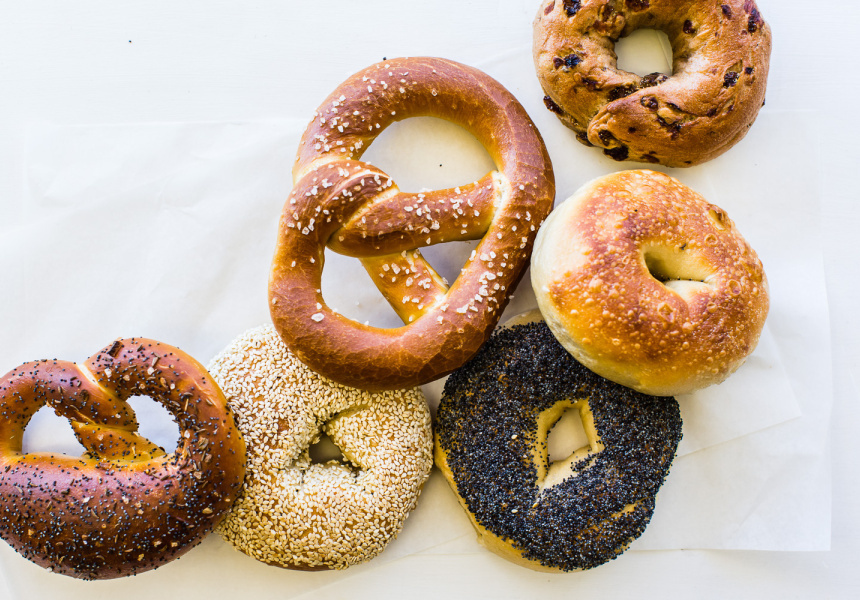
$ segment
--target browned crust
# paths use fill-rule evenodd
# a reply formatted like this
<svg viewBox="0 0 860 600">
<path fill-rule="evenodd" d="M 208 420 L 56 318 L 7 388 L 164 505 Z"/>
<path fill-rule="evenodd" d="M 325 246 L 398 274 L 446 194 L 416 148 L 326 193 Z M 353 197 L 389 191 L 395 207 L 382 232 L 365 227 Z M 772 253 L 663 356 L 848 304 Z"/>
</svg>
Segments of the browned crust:
<svg viewBox="0 0 860 600">
<path fill-rule="evenodd" d="M 592 371 L 645 393 L 657 395 L 679 395 L 723 380 L 741 364 L 757 345 L 769 308 L 767 280 L 760 260 L 723 211 L 668 175 L 642 170 L 617 173 L 594 180 L 557 208 L 540 233 L 532 263 L 532 282 L 541 310 L 559 341 Z M 668 264 L 666 285 L 653 276 L 647 263 L 651 255 Z"/>
<path fill-rule="evenodd" d="M 611 157 L 681 167 L 699 164 L 722 154 L 743 138 L 764 102 L 771 47 L 771 31 L 752 0 L 726 0 L 703 2 L 696 0 L 583 0 L 578 3 L 544 0 L 534 23 L 534 57 L 538 77 L 551 106 L 563 123 L 575 131 L 581 142 L 600 147 Z M 667 78 L 642 77 L 616 68 L 615 42 L 638 28 L 662 29 L 668 36 L 673 49 L 673 75 Z M 570 17 L 566 4 L 580 4 L 579 9 Z"/>
<path fill-rule="evenodd" d="M 119 339 L 81 365 L 57 360 L 26 363 L 0 379 L 0 535 L 26 558 L 55 572 L 83 579 L 105 579 L 137 574 L 168 563 L 194 546 L 217 525 L 237 496 L 244 477 L 245 447 L 220 388 L 197 361 L 178 349 L 146 338 Z M 77 437 L 89 454 L 82 457 L 48 454 L 22 454 L 23 431 L 32 416 L 45 403 L 70 420 Z M 147 395 L 162 403 L 178 422 L 181 437 L 175 452 L 168 455 L 137 434 L 137 421 L 126 400 L 135 395 Z"/>
<path fill-rule="evenodd" d="M 476 69 L 436 57 L 386 60 L 352 76 L 327 98 L 304 134 L 293 171 L 295 186 L 285 205 L 270 280 L 270 306 L 273 322 L 289 348 L 314 370 L 338 382 L 363 389 L 397 389 L 422 384 L 442 376 L 463 364 L 489 336 L 525 268 L 537 230 L 551 208 L 554 197 L 554 179 L 550 161 L 541 137 L 523 108 L 502 85 Z M 401 193 L 384 172 L 357 160 L 370 143 L 392 122 L 414 116 L 435 116 L 461 125 L 483 144 L 499 169 L 474 185 L 420 195 Z M 372 279 L 389 299 L 418 298 L 415 308 L 395 307 L 408 324 L 397 329 L 380 329 L 356 323 L 330 310 L 319 292 L 325 245 L 346 253 L 370 259 L 364 266 L 374 272 L 381 256 L 394 255 L 417 262 L 422 273 L 432 270 L 415 249 L 421 246 L 464 239 L 483 239 L 459 276 L 447 291 L 438 275 L 430 283 L 406 273 L 379 271 Z"/>
</svg>

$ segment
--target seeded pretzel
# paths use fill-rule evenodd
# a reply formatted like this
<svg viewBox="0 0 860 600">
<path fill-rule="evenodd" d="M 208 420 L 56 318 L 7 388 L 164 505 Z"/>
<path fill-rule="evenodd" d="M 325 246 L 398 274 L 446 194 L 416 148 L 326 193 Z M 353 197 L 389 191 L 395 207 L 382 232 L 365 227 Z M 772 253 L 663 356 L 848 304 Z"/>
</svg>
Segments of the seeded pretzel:
<svg viewBox="0 0 860 600">
<path fill-rule="evenodd" d="M 120 339 L 80 365 L 58 360 L 25 363 L 0 379 L 0 536 L 28 559 L 55 572 L 83 579 L 104 579 L 136 574 L 163 565 L 190 549 L 215 527 L 237 496 L 244 477 L 245 447 L 222 392 L 200 364 L 178 349 L 149 339 Z M 81 457 L 44 453 L 22 453 L 23 431 L 32 416 L 45 404 L 70 421 L 75 435 L 88 452 Z M 169 454 L 138 434 L 135 414 L 126 401 L 134 395 L 147 395 L 162 403 L 174 416 L 182 434 L 176 451 Z"/>
<path fill-rule="evenodd" d="M 633 160 L 681 168 L 702 163 L 725 152 L 743 138 L 763 105 L 771 50 L 771 31 L 752 0 L 544 0 L 534 22 L 534 57 L 538 77 L 545 93 L 544 103 L 585 145 L 598 147 L 615 160 Z M 617 68 L 614 42 L 640 28 L 660 29 L 667 34 L 673 50 L 672 76 L 656 73 L 643 77 Z"/>
<path fill-rule="evenodd" d="M 451 372 L 471 357 L 489 336 L 527 264 L 536 231 L 550 211 L 554 197 L 554 176 L 543 141 L 522 106 L 498 82 L 470 67 L 437 58 L 391 59 L 354 74 L 328 97 L 305 132 L 293 170 L 294 188 L 284 208 L 270 282 L 271 315 L 277 330 L 293 353 L 312 369 L 340 383 L 366 389 L 394 389 L 422 384 Z M 369 144 L 392 122 L 414 116 L 435 116 L 461 125 L 483 143 L 499 169 L 468 186 L 417 194 L 401 192 L 384 172 L 358 160 Z M 374 282 L 407 325 L 399 328 L 382 329 L 359 324 L 329 309 L 320 292 L 325 245 L 340 253 L 360 258 Z M 418 248 L 442 242 L 482 239 L 455 282 L 450 287 L 421 256 Z"/>
</svg>

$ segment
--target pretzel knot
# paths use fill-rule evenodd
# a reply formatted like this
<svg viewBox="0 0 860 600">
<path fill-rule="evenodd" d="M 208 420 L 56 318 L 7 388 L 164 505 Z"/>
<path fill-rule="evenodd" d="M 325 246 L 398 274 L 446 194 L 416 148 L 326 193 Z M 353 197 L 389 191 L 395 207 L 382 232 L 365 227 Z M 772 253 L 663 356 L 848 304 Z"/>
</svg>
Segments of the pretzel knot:
<svg viewBox="0 0 860 600">
<path fill-rule="evenodd" d="M 276 329 L 294 354 L 314 370 L 340 383 L 371 390 L 411 387 L 441 377 L 465 363 L 488 338 L 528 262 L 536 231 L 551 209 L 555 191 L 552 167 L 541 137 L 522 106 L 495 80 L 475 69 L 439 58 L 386 60 L 352 76 L 328 97 L 303 135 L 293 172 L 294 187 L 284 207 L 270 281 L 270 310 Z M 433 116 L 454 122 L 473 134 L 485 147 L 498 168 L 474 183 L 456 188 L 422 193 L 403 193 L 383 171 L 358 160 L 369 144 L 392 122 L 415 116 Z M 387 330 L 357 323 L 329 309 L 321 294 L 321 280 L 325 246 L 337 252 L 359 258 L 376 285 L 404 322 L 405 326 Z M 443 242 L 481 239 L 456 281 L 450 285 L 422 258 L 419 248 Z"/>
<path fill-rule="evenodd" d="M 177 349 L 149 339 L 120 339 L 80 365 L 58 360 L 25 363 L 0 379 L 0 535 L 25 557 L 53 571 L 85 579 L 113 578 L 153 569 L 183 554 L 214 528 L 236 497 L 244 477 L 245 446 L 221 391 L 199 362 Z M 46 404 L 59 415 L 67 418 L 87 454 L 80 457 L 22 451 L 23 431 L 33 415 Z M 139 434 L 135 414 L 126 401 L 134 395 L 147 395 L 162 403 L 177 421 L 181 435 L 176 451 L 169 454 Z"/>
</svg>

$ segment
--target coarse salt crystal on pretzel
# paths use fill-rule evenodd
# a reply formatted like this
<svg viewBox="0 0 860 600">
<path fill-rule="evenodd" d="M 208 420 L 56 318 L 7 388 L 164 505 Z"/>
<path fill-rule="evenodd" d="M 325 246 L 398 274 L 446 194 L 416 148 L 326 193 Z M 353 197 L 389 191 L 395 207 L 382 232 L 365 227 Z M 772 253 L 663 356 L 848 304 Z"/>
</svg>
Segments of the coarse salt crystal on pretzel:
<svg viewBox="0 0 860 600">
<path fill-rule="evenodd" d="M 284 207 L 269 286 L 271 316 L 278 332 L 292 352 L 314 370 L 342 384 L 367 389 L 396 389 L 426 383 L 453 371 L 471 357 L 489 336 L 527 265 L 536 231 L 551 209 L 555 191 L 553 169 L 541 137 L 522 106 L 502 85 L 476 69 L 438 58 L 405 58 L 383 61 L 352 76 L 328 97 L 303 135 L 293 172 L 295 186 Z M 483 144 L 498 168 L 470 185 L 418 194 L 402 192 L 382 170 L 357 160 L 376 137 L 393 122 L 415 116 L 435 116 L 462 126 Z M 404 322 L 403 328 L 383 329 L 357 323 L 328 308 L 320 291 L 325 246 L 337 252 L 359 258 L 377 286 Z M 420 255 L 419 247 L 443 242 L 482 239 L 451 287 Z"/>
</svg>

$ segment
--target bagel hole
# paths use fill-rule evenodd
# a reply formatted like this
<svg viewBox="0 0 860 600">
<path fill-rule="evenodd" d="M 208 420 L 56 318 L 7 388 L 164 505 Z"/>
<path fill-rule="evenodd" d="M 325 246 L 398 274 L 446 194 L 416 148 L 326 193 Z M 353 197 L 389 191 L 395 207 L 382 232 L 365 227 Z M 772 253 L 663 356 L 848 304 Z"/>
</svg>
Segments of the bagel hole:
<svg viewBox="0 0 860 600">
<path fill-rule="evenodd" d="M 670 272 L 671 270 L 661 254 L 651 251 L 645 253 L 644 258 L 646 266 L 651 276 L 660 282 L 665 284 L 666 282 L 680 278 L 675 276 Z"/>
<path fill-rule="evenodd" d="M 25 453 L 48 453 L 63 454 L 71 456 L 82 456 L 86 451 L 75 436 L 70 423 L 65 417 L 58 416 L 50 406 L 42 406 L 33 416 L 24 431 L 21 450 Z"/>
<path fill-rule="evenodd" d="M 160 403 L 147 396 L 132 396 L 126 401 L 134 412 L 138 422 L 138 434 L 158 446 L 167 453 L 171 453 L 176 450 L 180 434 L 178 425 L 170 412 Z"/>
<path fill-rule="evenodd" d="M 655 29 L 642 28 L 634 31 L 628 36 L 620 39 L 615 43 L 615 53 L 617 57 L 617 68 L 643 77 L 655 73 L 662 73 L 670 76 L 673 72 L 673 51 L 668 37 L 665 32 Z"/>
<path fill-rule="evenodd" d="M 652 277 L 665 285 L 672 282 L 681 281 L 699 283 L 705 283 L 710 274 L 699 262 L 691 251 L 687 250 L 687 244 L 683 244 L 673 248 L 662 246 L 654 246 L 643 249 L 643 258 L 648 271 Z"/>
<path fill-rule="evenodd" d="M 465 129 L 451 122 L 433 117 L 414 117 L 395 123 L 382 132 L 361 158 L 380 168 L 390 176 L 401 191 L 410 192 L 449 188 L 470 183 L 479 179 L 495 168 L 495 164 L 481 143 Z"/>
<path fill-rule="evenodd" d="M 568 408 L 551 428 L 547 436 L 547 448 L 549 464 L 564 460 L 580 450 L 592 451 L 583 423 L 579 408 Z"/>
<path fill-rule="evenodd" d="M 341 450 L 327 434 L 321 432 L 319 440 L 309 447 L 309 454 L 312 464 L 324 464 L 334 462 L 352 467 L 352 463 L 346 458 Z"/>
<path fill-rule="evenodd" d="M 644 250 L 643 257 L 646 267 L 651 276 L 667 288 L 680 296 L 686 301 L 691 301 L 698 293 L 709 289 L 710 285 L 707 281 L 711 274 L 699 261 L 691 251 L 685 249 L 686 244 L 673 248 L 658 246 L 653 246 Z M 663 311 L 670 311 L 667 304 Z M 663 315 L 671 320 L 671 315 L 667 314 Z"/>
</svg>

